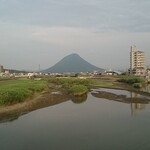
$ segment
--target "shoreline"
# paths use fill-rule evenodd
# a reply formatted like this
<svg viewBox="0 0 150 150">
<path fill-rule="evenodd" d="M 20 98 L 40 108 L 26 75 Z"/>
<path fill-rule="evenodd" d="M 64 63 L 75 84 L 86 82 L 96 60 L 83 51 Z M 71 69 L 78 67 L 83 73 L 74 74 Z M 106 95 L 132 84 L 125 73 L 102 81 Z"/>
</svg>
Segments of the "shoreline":
<svg viewBox="0 0 150 150">
<path fill-rule="evenodd" d="M 66 101 L 70 100 L 69 96 L 65 95 L 66 94 L 61 95 L 57 95 L 49 93 L 52 91 L 45 91 L 41 93 L 37 93 L 31 98 L 26 100 L 26 101 L 19 103 L 18 103 L 11 105 L 4 105 L 0 106 L 0 124 L 1 122 L 10 121 L 16 119 L 21 115 L 26 114 L 32 111 L 34 111 L 38 109 L 44 108 L 58 104 Z"/>
<path fill-rule="evenodd" d="M 3 122 L 7 121 L 11 121 L 18 118 L 19 116 L 30 112 L 39 109 L 44 108 L 58 104 L 66 101 L 71 100 L 71 99 L 70 95 L 66 94 L 62 89 L 55 89 L 51 90 L 49 89 L 46 91 L 42 91 L 44 92 L 34 94 L 33 97 L 29 98 L 25 101 L 23 102 L 10 105 L 4 105 L 0 106 L 0 123 Z M 125 84 L 121 84 L 117 82 L 116 82 L 111 86 L 89 86 L 90 90 L 92 88 L 103 88 L 121 90 L 125 90 L 131 92 L 140 93 L 138 94 L 150 96 L 150 93 L 138 90 L 131 87 Z M 61 93 L 57 94 L 52 94 L 53 92 L 56 93 L 59 91 Z"/>
</svg>

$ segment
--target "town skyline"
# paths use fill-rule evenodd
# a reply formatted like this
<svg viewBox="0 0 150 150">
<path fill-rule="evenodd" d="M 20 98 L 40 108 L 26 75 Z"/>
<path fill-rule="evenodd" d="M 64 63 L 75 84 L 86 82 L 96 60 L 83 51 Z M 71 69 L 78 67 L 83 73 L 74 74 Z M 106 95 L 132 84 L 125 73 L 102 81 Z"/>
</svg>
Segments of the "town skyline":
<svg viewBox="0 0 150 150">
<path fill-rule="evenodd" d="M 52 66 L 64 57 L 75 52 L 83 58 L 94 65 L 101 68 L 108 69 L 126 70 L 129 69 L 130 63 L 130 46 L 136 45 L 138 51 L 139 50 L 145 52 L 146 58 L 146 65 L 150 66 L 150 47 L 149 43 L 150 35 L 150 9 L 149 11 L 150 1 L 146 0 L 145 1 L 129 0 L 117 0 L 113 1 L 109 0 L 103 0 L 99 1 L 95 0 L 92 1 L 88 0 L 79 0 L 75 1 L 71 0 L 36 0 L 36 2 L 23 0 L 1 0 L 0 3 L 0 57 L 0 64 L 4 64 L 5 68 L 10 68 L 20 70 L 38 70 L 39 64 L 41 69 L 42 70 Z"/>
<path fill-rule="evenodd" d="M 79 55 L 75 53 L 70 54 L 66 56 L 65 56 L 53 65 L 48 68 L 44 69 L 41 70 L 41 66 L 39 63 L 37 70 L 26 70 L 22 69 L 18 70 L 11 68 L 4 68 L 4 67 L 1 63 L 0 66 L 0 72 L 5 72 L 6 69 L 6 72 L 10 70 L 19 71 L 25 71 L 30 72 L 28 71 L 37 72 L 44 72 L 45 70 L 49 70 L 49 69 L 54 67 L 55 66 L 61 65 L 61 66 L 58 70 L 59 73 L 61 69 L 62 71 L 61 67 L 65 68 L 66 64 L 70 69 L 72 65 L 78 67 L 78 66 L 80 67 L 79 63 L 84 63 L 80 60 L 83 60 L 84 62 L 93 66 L 96 68 L 96 67 L 98 68 L 92 71 L 97 71 L 104 72 L 101 70 L 110 71 L 118 71 L 125 72 L 131 74 L 133 74 L 132 71 L 137 68 L 141 68 L 142 68 L 145 73 L 146 69 L 150 69 L 150 68 L 146 63 L 146 59 L 145 52 L 143 51 L 138 50 L 135 45 L 130 47 L 130 59 L 129 61 L 130 65 L 128 69 L 124 70 L 110 69 L 102 68 L 95 66 L 91 63 L 84 59 Z M 86 67 L 85 65 L 84 67 L 88 69 L 87 65 Z M 54 73 L 53 71 L 49 71 L 49 72 Z M 141 69 L 139 70 L 143 71 Z M 65 60 L 66 62 L 63 61 Z M 70 62 L 67 61 L 69 60 Z M 70 61 L 72 60 L 73 62 Z M 70 68 L 69 66 L 70 63 Z M 82 71 L 85 72 L 87 71 Z M 135 72 L 134 74 L 136 74 Z M 140 73 L 139 75 L 141 75 Z M 64 64 L 61 64 L 62 63 Z"/>
</svg>

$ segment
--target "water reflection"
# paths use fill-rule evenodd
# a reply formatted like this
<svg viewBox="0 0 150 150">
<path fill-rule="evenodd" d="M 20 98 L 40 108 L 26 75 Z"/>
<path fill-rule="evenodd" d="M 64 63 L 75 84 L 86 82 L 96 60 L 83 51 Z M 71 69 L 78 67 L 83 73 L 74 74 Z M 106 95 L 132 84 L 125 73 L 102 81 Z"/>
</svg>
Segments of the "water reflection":
<svg viewBox="0 0 150 150">
<path fill-rule="evenodd" d="M 36 111 L 27 114 L 12 122 L 4 123 L 0 123 L 0 149 L 4 150 L 52 150 L 97 150 L 149 150 L 150 148 L 150 141 L 149 143 L 150 135 L 149 131 L 150 129 L 150 105 L 146 105 L 149 101 L 141 103 L 141 99 L 146 99 L 150 100 L 150 98 L 144 96 L 136 93 L 131 93 L 127 91 L 113 90 L 109 89 L 99 89 L 95 90 L 88 94 L 87 101 L 85 96 L 83 99 L 73 99 L 74 102 L 79 104 L 81 101 L 82 105 L 73 104 L 70 97 L 65 99 L 62 95 L 55 93 L 52 95 L 47 92 L 47 96 L 42 97 L 42 99 L 36 102 L 36 105 L 34 104 Z M 131 117 L 130 107 L 133 114 L 140 112 L 139 117 Z M 41 106 L 48 108 L 39 109 Z M 148 109 L 142 111 L 138 111 L 146 108 Z M 99 94 L 99 91 L 104 92 L 104 93 Z M 92 96 L 94 93 L 99 95 Z M 97 98 L 94 96 L 100 96 Z M 100 98 L 105 96 L 105 98 Z"/>
<path fill-rule="evenodd" d="M 146 104 L 150 103 L 149 102 L 145 103 L 142 103 L 143 101 L 142 99 L 146 98 L 147 98 L 147 97 L 134 92 L 129 93 L 131 94 L 131 114 L 132 116 L 136 115 L 136 112 L 142 110 L 144 110 L 146 108 Z M 142 98 L 141 100 L 141 102 L 137 101 L 136 102 L 135 100 L 133 104 L 132 99 L 139 99 L 137 98 Z"/>
<path fill-rule="evenodd" d="M 137 103 L 148 104 L 150 101 L 150 99 L 148 97 L 137 94 L 135 94 L 131 93 L 132 96 L 129 97 L 126 95 L 115 94 L 110 92 L 102 91 L 97 91 L 95 92 L 91 92 L 91 93 L 94 97 L 101 98 L 109 100 L 112 100 L 125 103 Z"/>
<path fill-rule="evenodd" d="M 32 101 L 27 104 L 29 105 L 25 105 L 24 104 L 23 109 L 17 109 L 14 113 L 10 112 L 4 113 L 0 113 L 0 123 L 3 122 L 9 122 L 13 121 L 17 119 L 24 114 L 39 109 L 46 107 L 48 107 L 62 103 L 71 100 L 74 104 L 78 104 L 85 103 L 88 98 L 88 96 L 86 95 L 81 96 L 83 97 L 70 97 L 67 95 L 63 95 L 57 92 L 52 92 L 54 93 L 46 93 L 41 97 L 35 101 L 34 102 Z M 135 115 L 139 110 L 142 110 L 146 108 L 146 104 L 149 104 L 150 100 L 150 97 L 148 96 L 142 95 L 138 93 L 125 91 L 126 90 L 122 90 L 106 89 L 103 88 L 99 89 L 94 89 L 91 91 L 91 95 L 102 100 L 107 99 L 105 100 L 110 100 L 129 104 L 131 109 L 131 115 Z M 9 108 L 8 109 L 9 111 Z"/>
<path fill-rule="evenodd" d="M 21 107 L 17 108 L 17 107 L 17 106 L 14 105 L 14 109 L 16 106 L 16 110 L 15 108 L 13 111 L 0 112 L 0 123 L 5 122 L 11 122 L 18 119 L 21 116 L 35 110 L 51 106 L 59 104 L 70 100 L 70 99 L 67 95 L 63 95 L 54 93 L 55 94 L 48 93 L 44 93 L 42 96 L 35 100 L 32 100 L 27 103 L 22 103 Z M 3 108 L 8 110 L 10 109 L 9 106 L 6 106 L 6 109 L 5 107 Z"/>
<path fill-rule="evenodd" d="M 149 84 L 145 86 L 142 90 L 142 91 L 150 93 L 150 84 Z"/>
<path fill-rule="evenodd" d="M 79 97 L 77 96 L 73 96 L 71 99 L 73 103 L 78 104 L 84 103 L 87 99 L 87 94 L 83 94 L 85 95 Z"/>
<path fill-rule="evenodd" d="M 47 93 L 39 99 L 34 102 L 34 104 L 32 101 L 30 105 L 30 103 L 26 106 L 25 106 L 26 108 L 19 111 L 15 111 L 12 113 L 13 112 L 7 113 L 9 112 L 5 113 L 0 113 L 0 123 L 7 122 L 11 122 L 16 120 L 21 116 L 35 110 L 43 108 L 48 107 L 59 104 L 64 102 L 72 100 L 71 101 L 75 104 L 79 104 L 84 103 L 87 99 L 87 94 L 84 95 L 80 97 L 76 97 L 74 96 L 70 97 L 66 95 L 61 94 L 58 92 L 54 92 L 50 94 L 48 93 Z"/>
<path fill-rule="evenodd" d="M 103 99 L 111 100 L 124 103 L 127 103 L 131 105 L 131 113 L 132 117 L 134 114 L 135 116 L 137 111 L 142 110 L 146 108 L 146 104 L 149 104 L 150 100 L 150 97 L 148 96 L 142 95 L 138 93 L 132 92 L 128 92 L 128 93 L 127 95 L 127 91 L 122 90 L 120 93 L 120 90 L 110 90 L 112 89 L 107 90 L 103 89 L 98 89 L 100 90 L 94 90 L 91 92 L 92 96 Z M 123 93 L 124 91 L 124 95 Z"/>
<path fill-rule="evenodd" d="M 135 103 L 131 103 L 131 114 L 132 116 L 136 115 L 136 112 L 140 110 L 142 110 L 146 108 L 146 105 L 145 104 Z"/>
</svg>

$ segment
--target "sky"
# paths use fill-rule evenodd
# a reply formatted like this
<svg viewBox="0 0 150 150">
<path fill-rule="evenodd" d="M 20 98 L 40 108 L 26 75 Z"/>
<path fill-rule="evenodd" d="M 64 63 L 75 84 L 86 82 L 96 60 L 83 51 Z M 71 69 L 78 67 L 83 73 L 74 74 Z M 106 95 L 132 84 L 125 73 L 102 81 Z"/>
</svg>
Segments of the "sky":
<svg viewBox="0 0 150 150">
<path fill-rule="evenodd" d="M 40 64 L 41 69 L 45 69 L 52 66 L 64 57 L 73 53 L 77 53 L 83 58 L 92 64 L 105 69 L 122 70 L 126 70 L 129 68 L 130 60 L 129 52 L 132 45 L 136 45 L 137 50 L 144 51 L 146 56 L 146 65 L 150 67 L 150 0 L 0 0 L 0 64 L 7 68 L 22 70 L 38 70 Z"/>
</svg>

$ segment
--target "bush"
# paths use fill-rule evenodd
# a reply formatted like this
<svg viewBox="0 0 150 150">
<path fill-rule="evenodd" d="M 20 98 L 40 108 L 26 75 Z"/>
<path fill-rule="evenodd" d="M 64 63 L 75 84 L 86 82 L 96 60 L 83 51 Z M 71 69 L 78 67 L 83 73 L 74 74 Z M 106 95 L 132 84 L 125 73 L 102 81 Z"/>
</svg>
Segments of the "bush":
<svg viewBox="0 0 150 150">
<path fill-rule="evenodd" d="M 22 102 L 23 101 L 31 95 L 31 93 L 25 89 L 9 89 L 7 90 L 1 90 L 0 93 L 0 104 L 8 104 L 16 102 Z"/>
<path fill-rule="evenodd" d="M 68 91 L 69 93 L 75 95 L 75 96 L 79 96 L 84 94 L 88 92 L 88 90 L 86 86 L 82 85 L 73 85 Z"/>
<path fill-rule="evenodd" d="M 47 80 L 49 83 L 54 83 L 56 85 L 61 85 L 62 87 L 63 88 L 67 90 L 68 92 L 68 89 L 71 89 L 73 85 L 84 85 L 84 87 L 93 83 L 94 82 L 90 79 L 86 79 L 74 78 L 69 77 L 71 78 L 67 78 L 63 77 L 64 78 L 51 78 Z"/>
<path fill-rule="evenodd" d="M 134 83 L 133 86 L 135 88 L 139 88 L 137 89 L 142 88 L 142 84 L 140 83 Z"/>
<path fill-rule="evenodd" d="M 137 89 L 141 88 L 142 88 L 142 87 L 145 83 L 145 82 L 144 78 L 139 77 L 135 76 L 126 76 L 122 77 L 117 81 L 122 82 L 132 85 L 134 88 L 139 88 Z"/>
<path fill-rule="evenodd" d="M 63 84 L 61 85 L 65 84 L 69 84 L 71 85 L 75 84 L 88 85 L 92 83 L 93 83 L 93 81 L 89 79 L 85 79 L 73 78 L 50 78 L 48 81 L 48 82 L 58 84 Z"/>
<path fill-rule="evenodd" d="M 26 80 L 10 80 L 6 81 L 2 81 L 0 85 L 0 104 L 8 104 L 17 102 L 21 102 L 25 100 L 27 98 L 34 94 L 34 92 L 38 92 L 42 91 L 48 87 L 47 84 L 47 82 L 43 81 Z"/>
<path fill-rule="evenodd" d="M 134 76 L 127 76 L 123 77 L 117 81 L 122 82 L 130 84 L 139 83 L 143 84 L 145 81 L 143 78 Z"/>
</svg>

